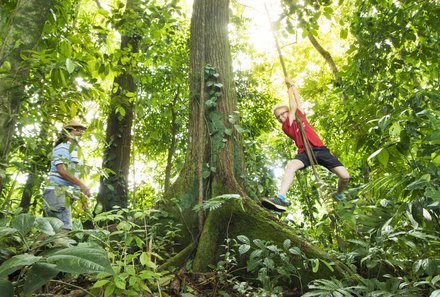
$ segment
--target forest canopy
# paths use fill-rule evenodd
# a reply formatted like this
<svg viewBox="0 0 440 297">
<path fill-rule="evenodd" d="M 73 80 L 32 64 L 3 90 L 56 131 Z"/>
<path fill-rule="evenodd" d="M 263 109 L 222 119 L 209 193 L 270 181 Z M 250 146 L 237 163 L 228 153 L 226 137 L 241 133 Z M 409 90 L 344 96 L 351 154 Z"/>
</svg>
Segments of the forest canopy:
<svg viewBox="0 0 440 297">
<path fill-rule="evenodd" d="M 438 0 L 318 1 L 268 0 L 264 1 L 226 0 L 124 0 L 7 0 L 0 3 L 0 290 L 9 296 L 41 296 L 45 294 L 79 296 L 440 296 L 440 116 L 440 6 Z M 309 120 L 328 148 L 347 167 L 351 177 L 342 202 L 332 198 L 337 185 L 336 176 L 322 166 L 298 171 L 287 195 L 292 203 L 282 215 L 261 207 L 261 199 L 277 194 L 284 168 L 297 152 L 297 147 L 283 132 L 271 109 L 276 104 L 289 101 L 283 66 L 300 93 Z M 66 122 L 76 119 L 88 126 L 78 144 L 78 156 L 85 160 L 80 175 L 92 192 L 89 198 L 81 194 L 72 206 L 73 229 L 67 232 L 59 219 L 42 214 L 54 146 Z"/>
</svg>

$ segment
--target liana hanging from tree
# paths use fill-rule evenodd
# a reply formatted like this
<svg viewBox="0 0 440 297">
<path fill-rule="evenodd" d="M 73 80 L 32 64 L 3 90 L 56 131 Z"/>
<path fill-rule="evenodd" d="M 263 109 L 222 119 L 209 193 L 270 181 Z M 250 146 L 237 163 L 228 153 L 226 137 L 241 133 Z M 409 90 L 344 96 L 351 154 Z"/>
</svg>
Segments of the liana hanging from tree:
<svg viewBox="0 0 440 297">
<path fill-rule="evenodd" d="M 288 190 L 292 183 L 297 170 L 306 168 L 312 164 L 318 164 L 326 168 L 338 176 L 338 182 L 337 189 L 334 195 L 338 200 L 343 200 L 345 196 L 343 192 L 348 183 L 350 177 L 348 171 L 338 159 L 338 158 L 331 153 L 309 123 L 301 106 L 301 97 L 291 80 L 286 77 L 285 81 L 288 87 L 289 105 L 283 104 L 279 104 L 273 107 L 273 114 L 282 125 L 282 129 L 286 135 L 293 139 L 298 149 L 296 156 L 288 162 L 285 168 L 285 172 L 277 195 L 263 200 L 263 205 L 277 211 L 285 211 L 287 206 L 291 204 L 286 197 Z M 303 127 L 298 126 L 299 121 Z"/>
</svg>

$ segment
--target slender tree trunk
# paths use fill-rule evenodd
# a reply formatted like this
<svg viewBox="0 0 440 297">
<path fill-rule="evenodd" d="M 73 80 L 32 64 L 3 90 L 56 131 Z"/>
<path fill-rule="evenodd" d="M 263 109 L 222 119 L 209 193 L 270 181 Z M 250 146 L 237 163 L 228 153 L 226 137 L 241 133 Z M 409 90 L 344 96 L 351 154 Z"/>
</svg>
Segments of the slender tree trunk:
<svg viewBox="0 0 440 297">
<path fill-rule="evenodd" d="M 117 88 L 117 92 L 112 94 L 111 103 L 111 111 L 108 117 L 107 124 L 106 141 L 107 145 L 103 157 L 103 169 L 110 169 L 111 171 L 107 177 L 102 176 L 100 182 L 100 188 L 97 199 L 104 211 L 110 211 L 114 206 L 127 207 L 128 203 L 128 186 L 127 182 L 129 173 L 131 144 L 131 132 L 133 121 L 133 112 L 135 99 L 132 95 L 126 96 L 130 93 L 136 93 L 137 88 L 130 70 L 130 62 L 123 63 L 118 64 L 123 68 L 123 72 L 116 77 L 114 83 L 114 88 Z M 121 52 L 128 49 L 132 53 L 138 53 L 138 41 L 137 36 L 129 36 L 125 35 L 121 37 Z M 136 0 L 128 0 L 127 5 L 126 12 L 135 9 Z M 119 113 L 119 108 L 123 108 L 124 114 Z"/>
<path fill-rule="evenodd" d="M 0 67 L 11 68 L 7 75 L 0 77 L 0 193 L 2 192 L 12 137 L 14 133 L 16 120 L 18 114 L 21 101 L 24 93 L 24 89 L 29 72 L 29 65 L 22 60 L 21 56 L 25 50 L 31 50 L 35 47 L 39 40 L 50 10 L 53 5 L 53 0 L 18 0 L 15 9 L 10 17 L 9 23 L 2 40 L 4 40 L 0 48 Z"/>
<path fill-rule="evenodd" d="M 177 135 L 177 114 L 176 107 L 177 101 L 179 98 L 179 86 L 178 86 L 176 91 L 176 95 L 174 97 L 173 102 L 170 106 L 172 118 L 171 125 L 171 141 L 167 156 L 167 164 L 165 170 L 164 192 L 168 191 L 170 185 L 171 173 L 173 158 L 172 158 L 175 152 L 176 139 Z"/>
<path fill-rule="evenodd" d="M 32 173 L 30 173 L 28 177 L 24 186 L 22 197 L 20 203 L 20 207 L 22 207 L 25 212 L 27 212 L 29 208 L 32 196 L 34 191 L 34 187 L 38 178 L 37 176 Z"/>
</svg>

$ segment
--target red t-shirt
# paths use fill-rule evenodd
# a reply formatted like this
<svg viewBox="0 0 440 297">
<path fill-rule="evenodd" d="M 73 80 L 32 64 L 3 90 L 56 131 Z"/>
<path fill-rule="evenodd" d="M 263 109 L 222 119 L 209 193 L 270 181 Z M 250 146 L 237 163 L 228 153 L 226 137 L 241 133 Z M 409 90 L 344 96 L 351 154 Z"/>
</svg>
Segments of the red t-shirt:
<svg viewBox="0 0 440 297">
<path fill-rule="evenodd" d="M 301 153 L 305 151 L 304 145 L 301 136 L 297 122 L 294 119 L 290 127 L 290 120 L 288 117 L 283 124 L 282 129 L 286 135 L 293 139 L 295 143 L 298 148 L 298 153 Z M 301 121 L 302 122 L 306 137 L 307 137 L 312 147 L 320 147 L 325 146 L 324 144 L 318 135 L 314 130 L 303 113 L 298 110 L 298 114 Z"/>
</svg>

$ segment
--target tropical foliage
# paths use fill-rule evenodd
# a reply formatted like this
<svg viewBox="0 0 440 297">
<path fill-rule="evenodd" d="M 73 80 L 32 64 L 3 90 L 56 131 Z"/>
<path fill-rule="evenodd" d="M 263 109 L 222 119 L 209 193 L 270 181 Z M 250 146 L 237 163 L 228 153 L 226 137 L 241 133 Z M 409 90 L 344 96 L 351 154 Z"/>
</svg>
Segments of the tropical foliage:
<svg viewBox="0 0 440 297">
<path fill-rule="evenodd" d="M 241 193 L 213 194 L 211 198 L 187 209 L 171 188 L 192 152 L 188 127 L 192 118 L 189 73 L 190 4 L 183 1 L 132 1 L 128 10 L 127 1 L 49 1 L 43 26 L 24 28 L 22 17 L 38 17 L 25 7 L 42 4 L 38 0 L 19 1 L 10 0 L 0 2 L 0 141 L 0 290 L 5 296 L 53 293 L 64 294 L 76 290 L 87 296 L 165 296 L 177 291 L 184 296 L 281 296 L 285 294 L 312 296 L 440 296 L 440 69 L 440 6 L 437 0 L 354 1 L 272 0 L 268 8 L 274 22 L 263 26 L 275 30 L 288 73 L 296 81 L 312 123 L 325 142 L 350 171 L 351 178 L 346 201 L 332 201 L 336 178 L 324 169 L 318 171 L 322 183 L 317 182 L 309 169 L 299 172 L 289 193 L 293 203 L 285 214 L 272 218 L 304 241 L 304 246 L 294 245 L 290 239 L 263 240 L 244 233 L 223 243 L 223 252 L 208 272 L 192 271 L 191 256 L 196 252 L 179 244 L 192 218 L 186 214 L 215 212 L 231 203 L 246 212 Z M 212 153 L 203 163 L 201 174 L 204 183 L 218 173 L 218 161 L 228 139 L 238 139 L 242 142 L 244 172 L 238 177 L 247 195 L 254 200 L 274 194 L 285 162 L 295 154 L 295 146 L 280 132 L 270 108 L 286 96 L 282 70 L 271 32 L 258 32 L 271 48 L 263 50 L 253 46 L 252 28 L 267 18 L 264 7 L 252 1 L 226 1 L 230 6 L 229 34 L 238 110 L 226 117 L 217 110 L 224 86 L 217 68 L 210 64 L 203 68 L 206 95 L 204 123 L 208 138 L 205 144 Z M 101 179 L 105 179 L 108 192 L 99 199 L 111 201 L 104 209 L 87 200 L 83 208 L 74 206 L 74 229 L 66 235 L 59 220 L 42 216 L 42 195 L 52 147 L 62 123 L 70 118 L 81 118 L 89 124 L 81 145 L 88 167 L 86 174 L 96 194 Z M 122 122 L 131 111 L 132 117 L 128 175 L 102 166 L 104 152 L 116 142 L 105 136 L 110 114 Z M 175 224 L 162 206 L 164 201 L 174 206 L 187 225 Z M 137 89 L 131 92 L 115 78 L 130 75 Z M 309 256 L 307 244 L 317 247 L 322 253 Z M 129 37 L 131 42 L 123 48 L 121 38 Z M 217 28 L 205 28 L 211 36 Z M 184 266 L 168 265 L 183 260 Z M 107 132 L 116 138 L 119 130 Z M 105 199 L 117 194 L 118 200 Z M 119 197 L 119 188 L 126 192 Z M 323 271 L 332 271 L 330 278 Z"/>
</svg>

